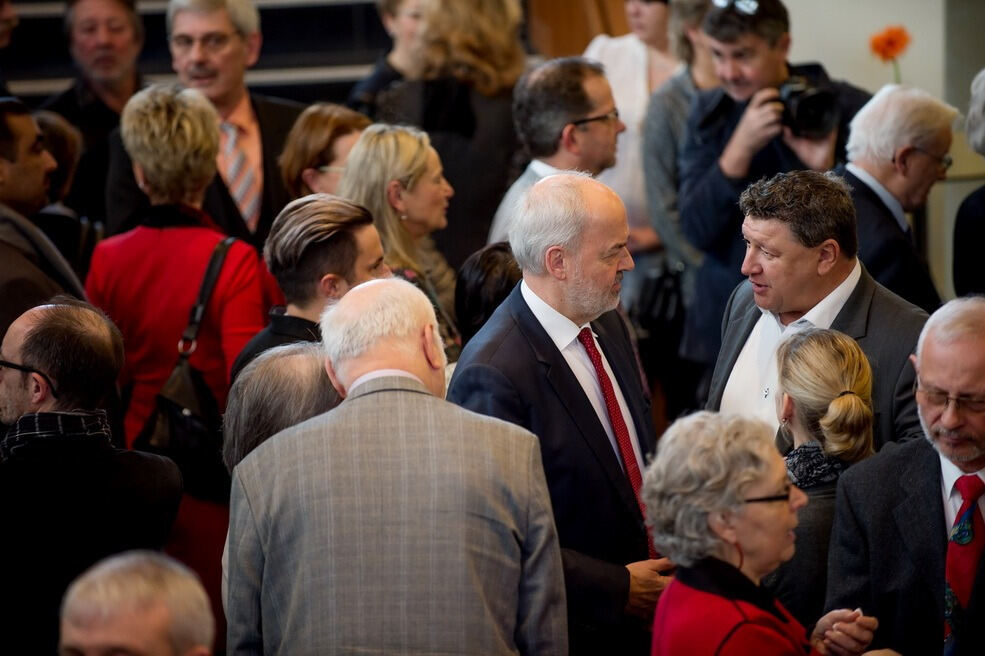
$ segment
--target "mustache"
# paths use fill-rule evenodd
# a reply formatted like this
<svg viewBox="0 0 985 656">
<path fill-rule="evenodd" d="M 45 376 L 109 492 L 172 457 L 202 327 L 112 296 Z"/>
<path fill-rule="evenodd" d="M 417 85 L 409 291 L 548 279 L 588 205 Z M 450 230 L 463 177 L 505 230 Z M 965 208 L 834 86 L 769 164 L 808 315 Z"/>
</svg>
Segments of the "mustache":
<svg viewBox="0 0 985 656">
<path fill-rule="evenodd" d="M 190 76 L 211 76 L 216 74 L 215 70 L 206 65 L 194 64 L 187 69 L 186 74 Z"/>
</svg>

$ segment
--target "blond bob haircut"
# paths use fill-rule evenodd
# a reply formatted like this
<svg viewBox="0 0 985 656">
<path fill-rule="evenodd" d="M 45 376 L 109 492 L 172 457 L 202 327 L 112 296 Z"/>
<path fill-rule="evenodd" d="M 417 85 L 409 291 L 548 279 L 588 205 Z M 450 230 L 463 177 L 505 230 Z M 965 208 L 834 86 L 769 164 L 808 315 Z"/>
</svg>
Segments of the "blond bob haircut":
<svg viewBox="0 0 985 656">
<path fill-rule="evenodd" d="M 647 511 L 646 522 L 651 527 L 654 546 L 677 565 L 690 566 L 700 559 L 721 554 L 723 541 L 711 530 L 708 520 L 711 513 L 735 513 L 742 507 L 747 489 L 768 474 L 771 457 L 776 453 L 775 434 L 764 421 L 703 411 L 679 419 L 672 424 L 659 440 L 655 457 L 645 471 L 641 495 Z"/>
<path fill-rule="evenodd" d="M 299 115 L 287 137 L 283 151 L 278 160 L 282 177 L 292 200 L 313 193 L 301 176 L 304 170 L 330 164 L 334 158 L 333 147 L 337 139 L 352 133 L 363 130 L 371 124 L 371 120 L 364 115 L 342 106 L 330 103 L 315 103 L 307 108 Z"/>
<path fill-rule="evenodd" d="M 392 268 L 408 268 L 419 275 L 423 274 L 414 241 L 402 223 L 397 211 L 388 200 L 387 187 L 391 180 L 397 180 L 405 190 L 411 191 L 426 172 L 431 145 L 427 133 L 412 127 L 383 124 L 373 124 L 365 130 L 351 151 L 337 191 L 338 195 L 366 208 L 372 216 L 386 253 L 385 263 Z"/>
<path fill-rule="evenodd" d="M 854 463 L 873 454 L 873 413 L 871 399 L 872 374 L 868 359 L 855 340 L 835 330 L 825 329 L 811 329 L 794 334 L 780 345 L 777 355 L 779 390 L 793 398 L 796 418 L 811 438 L 821 444 L 826 455 Z"/>
<path fill-rule="evenodd" d="M 168 638 L 174 654 L 182 654 L 196 647 L 204 646 L 211 650 L 215 634 L 215 624 L 208 597 L 197 575 L 185 566 L 164 554 L 148 551 L 130 551 L 104 559 L 87 570 L 69 586 L 61 605 L 61 622 L 81 627 L 97 627 L 112 621 L 121 612 L 145 611 L 162 604 L 166 609 L 169 620 Z"/>
<path fill-rule="evenodd" d="M 422 7 L 423 12 L 418 70 L 414 74 L 425 79 L 452 77 L 471 85 L 483 95 L 492 96 L 512 88 L 525 69 L 526 57 L 519 35 L 522 11 L 518 0 L 425 0 Z"/>
<path fill-rule="evenodd" d="M 148 188 L 144 191 L 153 199 L 174 202 L 194 200 L 215 176 L 219 139 L 218 116 L 213 106 L 203 94 L 196 90 L 168 84 L 154 84 L 140 91 L 127 102 L 121 117 L 121 134 L 124 145 L 133 162 L 142 167 Z"/>
</svg>

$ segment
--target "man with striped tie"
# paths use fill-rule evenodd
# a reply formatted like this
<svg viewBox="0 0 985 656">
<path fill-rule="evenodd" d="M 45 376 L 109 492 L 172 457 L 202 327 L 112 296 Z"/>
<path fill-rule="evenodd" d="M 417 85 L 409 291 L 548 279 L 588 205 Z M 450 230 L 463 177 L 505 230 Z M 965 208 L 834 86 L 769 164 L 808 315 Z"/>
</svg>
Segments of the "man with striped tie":
<svg viewBox="0 0 985 656">
<path fill-rule="evenodd" d="M 916 401 L 926 439 L 887 443 L 877 455 L 850 468 L 840 479 L 829 557 L 827 608 L 859 607 L 880 621 L 871 648 L 891 648 L 906 654 L 958 656 L 985 653 L 985 516 L 985 300 L 982 296 L 952 300 L 934 313 L 923 327 L 913 361 L 917 372 Z"/>
<path fill-rule="evenodd" d="M 173 68 L 182 84 L 200 90 L 214 105 L 222 120 L 220 149 L 217 159 L 218 173 L 206 193 L 203 209 L 225 233 L 236 236 L 261 248 L 274 218 L 289 198 L 280 176 L 276 160 L 289 130 L 303 106 L 299 104 L 249 93 L 245 83 L 245 71 L 258 61 L 262 41 L 259 13 L 250 0 L 171 0 L 168 4 L 166 21 Z M 110 170 L 107 181 L 107 228 L 110 233 L 117 233 L 133 227 L 146 200 L 137 188 L 130 169 L 130 162 L 117 135 L 112 139 Z"/>
</svg>

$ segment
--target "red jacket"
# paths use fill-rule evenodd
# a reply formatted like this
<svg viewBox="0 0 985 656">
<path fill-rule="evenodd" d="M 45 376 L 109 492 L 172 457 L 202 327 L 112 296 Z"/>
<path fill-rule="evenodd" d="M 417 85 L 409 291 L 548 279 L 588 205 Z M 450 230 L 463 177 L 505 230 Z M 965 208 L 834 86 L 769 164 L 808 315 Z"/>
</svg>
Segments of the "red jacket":
<svg viewBox="0 0 985 656">
<path fill-rule="evenodd" d="M 101 242 L 95 249 L 85 289 L 92 303 L 103 309 L 119 327 L 123 335 L 126 359 L 120 378 L 121 387 L 132 385 L 132 395 L 125 419 L 126 440 L 129 447 L 152 411 L 155 397 L 176 364 L 178 341 L 186 325 L 209 259 L 215 246 L 226 235 L 195 223 L 209 221 L 205 215 L 185 207 L 160 206 L 153 209 L 147 224 Z M 197 347 L 190 359 L 191 365 L 200 370 L 222 409 L 225 405 L 232 363 L 245 344 L 264 327 L 268 308 L 264 300 L 260 263 L 255 250 L 244 242 L 236 241 L 229 250 L 201 324 Z"/>
<path fill-rule="evenodd" d="M 688 568 L 679 567 L 674 579 L 661 595 L 655 616 L 651 656 L 814 656 L 820 654 L 809 644 L 805 628 L 776 601 L 769 592 L 755 585 L 738 570 L 720 560 L 707 558 Z"/>
</svg>

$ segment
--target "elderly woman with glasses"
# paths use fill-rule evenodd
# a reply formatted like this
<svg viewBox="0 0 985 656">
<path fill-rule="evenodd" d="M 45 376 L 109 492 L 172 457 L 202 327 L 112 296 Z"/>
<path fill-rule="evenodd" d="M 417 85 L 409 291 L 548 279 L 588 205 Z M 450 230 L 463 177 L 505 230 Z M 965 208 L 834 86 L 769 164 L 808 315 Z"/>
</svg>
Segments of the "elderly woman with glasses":
<svg viewBox="0 0 985 656">
<path fill-rule="evenodd" d="M 784 461 L 775 447 L 773 433 L 765 423 L 736 416 L 700 412 L 676 421 L 659 440 L 656 457 L 645 473 L 642 496 L 656 549 L 678 565 L 674 580 L 662 593 L 655 615 L 652 655 L 756 654 L 760 656 L 823 654 L 859 654 L 871 642 L 877 621 L 858 610 L 833 610 L 819 619 L 811 635 L 761 584 L 764 577 L 793 556 L 797 513 L 807 502 L 807 496 L 790 482 Z"/>
</svg>

